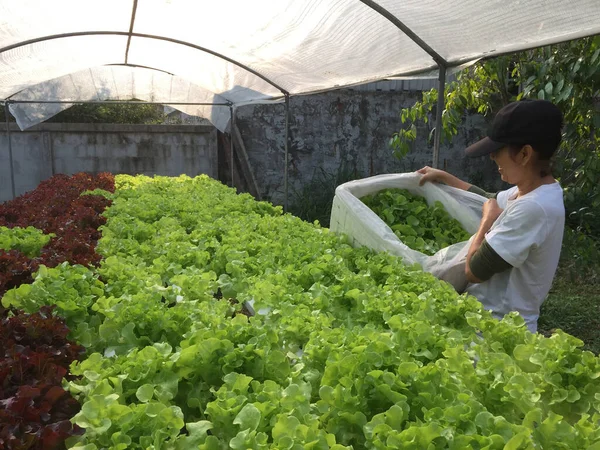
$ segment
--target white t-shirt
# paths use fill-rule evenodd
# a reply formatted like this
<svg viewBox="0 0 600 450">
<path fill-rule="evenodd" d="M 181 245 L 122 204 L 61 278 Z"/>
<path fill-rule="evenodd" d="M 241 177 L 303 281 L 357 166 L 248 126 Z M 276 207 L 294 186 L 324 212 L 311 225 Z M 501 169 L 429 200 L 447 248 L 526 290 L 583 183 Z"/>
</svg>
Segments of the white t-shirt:
<svg viewBox="0 0 600 450">
<path fill-rule="evenodd" d="M 544 185 L 517 199 L 518 190 L 516 186 L 508 190 L 500 192 L 497 197 L 498 204 L 503 211 L 486 235 L 486 242 L 513 268 L 494 275 L 483 283 L 469 284 L 466 291 L 475 296 L 483 304 L 484 308 L 492 311 L 494 317 L 499 318 L 512 311 L 517 311 L 524 319 L 531 333 L 536 333 L 540 308 L 550 289 L 558 265 L 564 230 L 565 213 L 562 188 L 558 182 Z"/>
</svg>

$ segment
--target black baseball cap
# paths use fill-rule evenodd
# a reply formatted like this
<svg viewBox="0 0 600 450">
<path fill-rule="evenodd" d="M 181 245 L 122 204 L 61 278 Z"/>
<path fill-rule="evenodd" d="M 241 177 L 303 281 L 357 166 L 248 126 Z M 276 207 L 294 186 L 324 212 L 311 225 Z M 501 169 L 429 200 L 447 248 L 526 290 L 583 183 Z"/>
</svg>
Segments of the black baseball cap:
<svg viewBox="0 0 600 450">
<path fill-rule="evenodd" d="M 476 157 L 486 155 L 498 150 L 508 145 L 530 145 L 536 149 L 536 144 L 547 152 L 551 150 L 550 154 L 542 156 L 550 158 L 561 142 L 561 133 L 563 118 L 561 111 L 551 102 L 544 100 L 523 100 L 508 104 L 500 110 L 494 118 L 485 138 L 468 147 L 465 152 L 468 157 Z"/>
</svg>

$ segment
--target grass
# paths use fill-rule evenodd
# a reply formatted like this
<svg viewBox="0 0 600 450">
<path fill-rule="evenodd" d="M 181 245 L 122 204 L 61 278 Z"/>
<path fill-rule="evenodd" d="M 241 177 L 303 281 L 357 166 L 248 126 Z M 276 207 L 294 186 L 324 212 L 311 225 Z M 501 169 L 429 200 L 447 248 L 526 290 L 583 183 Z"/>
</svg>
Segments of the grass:
<svg viewBox="0 0 600 450">
<path fill-rule="evenodd" d="M 584 348 L 600 355 L 600 241 L 570 228 L 565 228 L 560 264 L 551 290 L 548 297 L 542 306 L 538 326 L 538 331 L 547 336 L 551 335 L 553 330 L 560 329 L 584 341 Z"/>
<path fill-rule="evenodd" d="M 588 272 L 587 276 L 573 277 L 567 273 L 565 269 L 561 267 L 548 297 L 542 306 L 540 317 L 538 321 L 538 331 L 549 337 L 554 329 L 560 329 L 584 341 L 584 348 L 600 355 L 600 283 L 595 275 Z"/>
<path fill-rule="evenodd" d="M 346 164 L 341 164 L 335 172 L 328 172 L 320 168 L 315 169 L 312 178 L 299 189 L 292 188 L 292 197 L 289 212 L 298 217 L 306 221 L 311 223 L 317 220 L 323 227 L 329 227 L 332 204 L 337 186 L 349 181 L 362 178 L 355 168 L 350 167 Z"/>
</svg>

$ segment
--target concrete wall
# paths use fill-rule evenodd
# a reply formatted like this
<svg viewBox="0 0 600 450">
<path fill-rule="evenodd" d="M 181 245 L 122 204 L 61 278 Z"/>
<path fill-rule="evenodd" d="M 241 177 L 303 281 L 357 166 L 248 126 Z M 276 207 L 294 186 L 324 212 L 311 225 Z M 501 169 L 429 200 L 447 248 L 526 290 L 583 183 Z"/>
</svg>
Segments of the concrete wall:
<svg viewBox="0 0 600 450">
<path fill-rule="evenodd" d="M 322 169 L 325 173 L 352 172 L 362 177 L 385 173 L 413 171 L 432 163 L 433 146 L 427 142 L 432 124 L 419 127 L 417 141 L 409 154 L 401 161 L 394 157 L 389 146 L 390 137 L 402 126 L 399 116 L 401 109 L 411 106 L 422 97 L 420 92 L 400 91 L 368 92 L 356 90 L 340 90 L 316 95 L 292 97 L 290 102 L 291 116 L 291 140 L 289 172 L 291 191 L 310 181 L 315 173 Z M 238 108 L 236 122 L 240 130 L 263 197 L 279 204 L 283 204 L 284 186 L 283 182 L 285 125 L 283 104 L 269 105 L 250 105 Z M 474 115 L 466 118 L 452 144 L 443 144 L 440 153 L 440 166 L 460 177 L 487 188 L 499 188 L 501 184 L 494 163 L 485 158 L 467 159 L 463 157 L 464 148 L 484 136 L 487 125 L 482 116 Z"/>
<path fill-rule="evenodd" d="M 393 156 L 389 144 L 390 137 L 402 126 L 399 115 L 402 108 L 411 107 L 421 96 L 420 92 L 401 90 L 376 91 L 361 89 L 340 90 L 327 93 L 291 98 L 290 203 L 293 203 L 293 191 L 298 191 L 321 172 L 332 176 L 360 178 L 377 174 L 413 171 L 431 163 L 433 149 L 428 139 L 432 123 L 419 127 L 417 141 L 408 155 L 400 161 Z M 17 195 L 35 188 L 39 182 L 56 173 L 74 173 L 78 171 L 175 175 L 185 173 L 193 176 L 203 172 L 218 179 L 216 130 L 212 127 L 201 125 L 162 125 L 158 126 L 91 124 L 50 124 L 40 125 L 24 132 L 13 127 L 12 137 Z M 285 128 L 283 104 L 243 106 L 237 110 L 236 118 L 262 198 L 283 205 L 284 195 L 284 150 Z M 487 125 L 480 115 L 467 116 L 451 144 L 442 144 L 439 165 L 459 177 L 488 189 L 502 187 L 494 163 L 485 158 L 467 159 L 462 156 L 464 148 L 484 135 Z M 10 173 L 6 135 L 0 130 L 0 202 L 11 198 Z M 222 173 L 229 174 L 228 157 L 222 157 Z M 228 174 L 222 181 L 229 183 Z"/>
<path fill-rule="evenodd" d="M 203 173 L 216 178 L 218 173 L 217 160 L 217 131 L 211 126 L 165 125 L 148 126 L 144 125 L 80 124 L 58 124 L 50 123 L 40 125 L 22 132 L 12 123 L 11 136 L 16 196 L 35 188 L 39 183 L 57 173 L 71 174 L 82 171 L 97 173 L 105 171 L 117 173 L 176 176 L 182 174 L 193 176 Z M 8 142 L 5 129 L 0 134 L 0 202 L 12 199 Z"/>
</svg>

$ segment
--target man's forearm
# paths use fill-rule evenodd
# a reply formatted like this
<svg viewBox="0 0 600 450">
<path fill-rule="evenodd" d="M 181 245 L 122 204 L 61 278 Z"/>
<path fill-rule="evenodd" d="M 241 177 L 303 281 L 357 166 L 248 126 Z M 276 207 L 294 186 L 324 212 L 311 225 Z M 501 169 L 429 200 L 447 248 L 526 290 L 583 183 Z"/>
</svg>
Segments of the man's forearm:
<svg viewBox="0 0 600 450">
<path fill-rule="evenodd" d="M 484 190 L 474 185 L 470 185 L 472 186 L 468 189 L 468 191 L 479 195 L 488 198 L 496 198 L 498 194 L 499 193 L 493 193 L 487 192 Z"/>
<path fill-rule="evenodd" d="M 442 180 L 446 185 L 467 191 L 472 185 L 446 172 L 446 174 Z"/>
<path fill-rule="evenodd" d="M 478 230 L 476 234 L 471 243 L 466 259 L 466 265 L 465 270 L 466 276 L 468 281 L 472 283 L 478 283 L 482 282 L 478 278 L 474 276 L 470 269 L 470 264 L 472 256 L 475 254 L 482 244 L 485 239 L 486 234 L 494 223 L 494 220 L 484 218 L 481 222 Z"/>
</svg>

